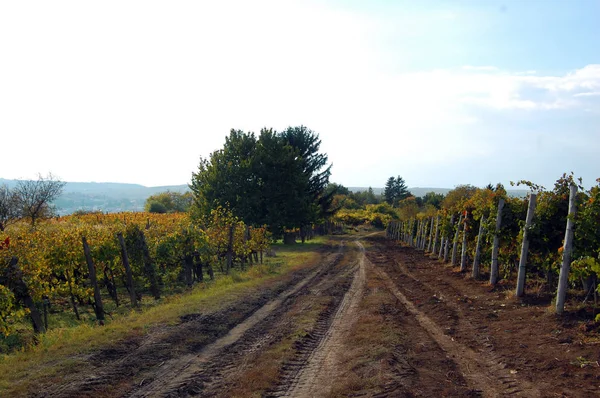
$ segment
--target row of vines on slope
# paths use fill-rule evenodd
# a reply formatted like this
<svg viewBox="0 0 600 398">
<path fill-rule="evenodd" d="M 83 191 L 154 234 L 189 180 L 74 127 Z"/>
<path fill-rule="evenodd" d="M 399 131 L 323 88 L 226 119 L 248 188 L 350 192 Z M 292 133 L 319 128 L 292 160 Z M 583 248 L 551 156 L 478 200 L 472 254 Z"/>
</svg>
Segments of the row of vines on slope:
<svg viewBox="0 0 600 398">
<path fill-rule="evenodd" d="M 438 258 L 460 268 L 463 273 L 470 269 L 472 277 L 478 280 L 488 271 L 490 284 L 494 285 L 502 278 L 509 278 L 519 272 L 516 296 L 522 296 L 525 276 L 541 279 L 548 291 L 556 291 L 561 270 L 568 275 L 569 286 L 583 288 L 588 296 L 597 293 L 597 280 L 600 273 L 600 178 L 595 186 L 585 191 L 571 175 L 564 174 L 555 184 L 551 191 L 525 181 L 519 182 L 530 186 L 531 192 L 527 198 L 510 197 L 501 185 L 480 189 L 469 186 L 461 186 L 449 193 L 440 209 L 431 208 L 410 217 L 390 222 L 387 226 L 388 237 L 402 241 L 430 253 L 432 258 Z M 572 221 L 572 242 L 566 242 L 566 229 L 568 220 Z M 571 190 L 573 205 L 570 215 L 569 205 Z M 557 305 L 557 311 L 562 313 L 561 305 Z"/>
<path fill-rule="evenodd" d="M 213 280 L 215 272 L 228 272 L 235 263 L 241 267 L 262 261 L 262 253 L 268 249 L 271 239 L 266 229 L 247 226 L 222 208 L 217 208 L 201 223 L 192 222 L 187 214 L 162 214 L 136 213 L 72 215 L 40 223 L 34 230 L 27 224 L 15 224 L 0 234 L 0 333 L 6 336 L 29 315 L 35 331 L 40 332 L 47 328 L 47 306 L 69 308 L 79 320 L 81 306 L 91 306 L 100 322 L 105 317 L 99 290 L 118 307 L 123 299 L 117 291 L 127 291 L 131 306 L 135 307 L 146 293 L 157 299 L 166 291 L 174 291 L 204 280 L 205 275 Z M 42 320 L 41 307 L 46 319 Z"/>
</svg>

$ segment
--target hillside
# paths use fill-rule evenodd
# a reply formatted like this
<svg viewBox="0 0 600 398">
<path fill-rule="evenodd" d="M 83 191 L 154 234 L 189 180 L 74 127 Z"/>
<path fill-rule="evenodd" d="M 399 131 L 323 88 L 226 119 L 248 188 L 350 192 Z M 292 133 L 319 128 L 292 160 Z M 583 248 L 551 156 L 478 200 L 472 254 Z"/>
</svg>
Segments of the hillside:
<svg viewBox="0 0 600 398">
<path fill-rule="evenodd" d="M 184 192 L 189 189 L 187 185 L 177 185 L 149 187 L 138 184 L 99 182 L 67 182 L 63 193 L 54 203 L 60 215 L 70 214 L 78 210 L 110 212 L 133 211 L 142 211 L 146 200 L 151 195 L 169 190 L 175 192 Z M 415 197 L 421 197 L 430 192 L 441 194 L 447 194 L 452 188 L 414 187 L 408 189 Z M 527 194 L 528 190 L 506 190 L 510 196 L 523 197 Z M 10 189 L 17 184 L 17 180 L 6 179 L 0 178 L 0 185 L 6 184 Z M 367 191 L 369 187 L 348 187 L 351 192 Z M 377 195 L 383 194 L 384 189 L 379 187 L 372 187 L 373 191 Z"/>
<path fill-rule="evenodd" d="M 143 210 L 144 204 L 148 197 L 159 192 L 163 192 L 168 190 L 176 192 L 184 192 L 188 189 L 187 185 L 182 185 L 147 187 L 139 184 L 82 182 L 66 182 L 63 193 L 54 203 L 59 214 L 69 214 L 79 210 L 111 212 L 130 211 L 139 211 Z M 10 188 L 14 187 L 18 180 L 0 179 L 0 185 L 5 184 Z"/>
</svg>

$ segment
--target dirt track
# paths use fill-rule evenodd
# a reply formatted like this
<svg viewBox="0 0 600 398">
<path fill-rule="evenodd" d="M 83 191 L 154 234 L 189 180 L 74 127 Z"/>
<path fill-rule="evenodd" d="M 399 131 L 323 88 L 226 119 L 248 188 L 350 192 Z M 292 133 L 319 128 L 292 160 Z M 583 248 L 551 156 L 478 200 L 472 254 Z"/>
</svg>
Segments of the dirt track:
<svg viewBox="0 0 600 398">
<path fill-rule="evenodd" d="M 324 252 L 318 267 L 301 272 L 255 296 L 248 297 L 220 312 L 190 317 L 178 325 L 153 332 L 147 337 L 120 343 L 95 355 L 100 363 L 91 376 L 66 378 L 64 383 L 46 389 L 42 396 L 128 396 L 143 397 L 166 396 L 258 396 L 283 397 L 360 396 L 395 397 L 466 396 L 587 397 L 600 395 L 600 353 L 597 345 L 579 332 L 576 319 L 558 320 L 542 306 L 529 305 L 506 299 L 503 291 L 491 291 L 482 283 L 466 279 L 463 275 L 411 248 L 403 248 L 378 234 L 360 239 L 340 238 L 337 245 Z"/>
</svg>

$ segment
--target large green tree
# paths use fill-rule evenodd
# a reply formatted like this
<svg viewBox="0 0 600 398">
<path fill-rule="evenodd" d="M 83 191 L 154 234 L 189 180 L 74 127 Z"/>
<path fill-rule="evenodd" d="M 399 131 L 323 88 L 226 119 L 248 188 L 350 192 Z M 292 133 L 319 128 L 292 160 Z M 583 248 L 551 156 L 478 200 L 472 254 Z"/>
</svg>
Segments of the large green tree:
<svg viewBox="0 0 600 398">
<path fill-rule="evenodd" d="M 257 137 L 253 134 L 232 129 L 223 148 L 212 153 L 208 159 L 201 159 L 198 172 L 194 173 L 190 187 L 194 195 L 194 212 L 204 216 L 217 206 L 229 207 L 234 214 L 248 224 L 259 225 L 266 224 L 276 236 L 280 236 L 285 229 L 300 227 L 317 221 L 326 215 L 336 191 L 324 193 L 329 180 L 331 166 L 327 166 L 327 156 L 319 152 L 321 142 L 317 134 L 303 126 L 291 127 L 281 132 L 264 128 Z"/>
<path fill-rule="evenodd" d="M 392 176 L 387 180 L 384 191 L 384 195 L 386 202 L 393 206 L 398 204 L 398 202 L 412 195 L 408 190 L 408 189 L 404 180 L 401 176 L 394 177 Z"/>
</svg>

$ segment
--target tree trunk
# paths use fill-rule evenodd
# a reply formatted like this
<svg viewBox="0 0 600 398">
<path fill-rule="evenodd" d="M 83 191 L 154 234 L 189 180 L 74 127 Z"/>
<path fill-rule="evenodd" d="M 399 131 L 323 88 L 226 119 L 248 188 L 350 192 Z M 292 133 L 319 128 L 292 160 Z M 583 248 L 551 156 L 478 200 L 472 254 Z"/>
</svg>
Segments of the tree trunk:
<svg viewBox="0 0 600 398">
<path fill-rule="evenodd" d="M 475 279 L 479 279 L 480 273 L 480 266 L 479 268 L 481 254 L 482 238 L 484 231 L 485 216 L 481 216 L 480 223 L 479 231 L 477 239 L 476 250 L 474 258 L 472 273 L 472 277 Z"/>
<path fill-rule="evenodd" d="M 456 230 L 453 242 L 452 256 L 451 259 L 451 265 L 454 266 L 456 265 L 457 256 L 457 252 L 459 236 L 462 224 L 463 215 L 461 214 L 460 214 L 458 222 L 456 226 Z"/>
<path fill-rule="evenodd" d="M 568 215 L 563 248 L 563 255 L 561 268 L 559 276 L 559 280 L 556 301 L 556 311 L 560 316 L 564 311 L 564 307 L 568 285 L 568 279 L 570 268 L 573 237 L 574 218 L 576 214 L 576 203 L 577 187 L 573 183 L 570 187 L 569 206 L 569 211 Z"/>
<path fill-rule="evenodd" d="M 524 227 L 523 238 L 520 260 L 519 261 L 518 276 L 517 280 L 516 295 L 518 297 L 522 297 L 524 293 L 525 282 L 526 276 L 526 264 L 528 252 L 529 240 L 528 236 L 530 227 L 533 219 L 536 205 L 536 194 L 530 194 L 528 210 L 526 218 L 526 222 Z"/>
<path fill-rule="evenodd" d="M 98 322 L 99 320 L 100 325 L 104 325 L 104 312 L 100 290 L 98 286 L 96 274 L 96 270 L 91 256 L 90 249 L 86 240 L 85 236 L 82 236 L 82 241 L 84 253 L 89 272 L 89 278 L 92 286 L 94 290 L 94 309 Z"/>
<path fill-rule="evenodd" d="M 493 242 L 492 256 L 490 270 L 490 285 L 495 286 L 498 280 L 498 274 L 499 276 L 498 267 L 498 260 L 500 237 L 499 238 L 502 219 L 502 213 L 504 205 L 504 199 L 499 199 L 496 221 L 496 225 Z"/>
<path fill-rule="evenodd" d="M 128 258 L 127 250 L 126 249 L 126 245 L 122 233 L 118 233 L 117 237 L 119 241 L 121 250 L 121 256 L 122 260 L 126 273 L 127 286 L 130 297 L 132 307 L 137 307 L 137 300 L 134 285 L 133 279 L 132 272 Z"/>
<path fill-rule="evenodd" d="M 283 243 L 287 245 L 288 244 L 296 244 L 296 234 L 294 233 L 285 232 L 283 236 Z"/>
</svg>

